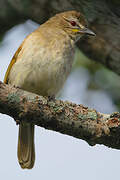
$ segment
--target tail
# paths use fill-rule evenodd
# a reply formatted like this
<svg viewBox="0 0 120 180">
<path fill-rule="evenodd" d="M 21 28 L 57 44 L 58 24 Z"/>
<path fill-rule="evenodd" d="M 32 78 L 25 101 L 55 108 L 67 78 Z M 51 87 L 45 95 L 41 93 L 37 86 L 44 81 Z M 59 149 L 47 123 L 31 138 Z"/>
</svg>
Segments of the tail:
<svg viewBox="0 0 120 180">
<path fill-rule="evenodd" d="M 25 169 L 25 168 L 29 169 L 33 168 L 35 159 L 34 141 L 34 125 L 25 123 L 21 123 L 19 126 L 19 130 L 18 145 L 18 160 L 21 167 L 21 168 Z"/>
</svg>

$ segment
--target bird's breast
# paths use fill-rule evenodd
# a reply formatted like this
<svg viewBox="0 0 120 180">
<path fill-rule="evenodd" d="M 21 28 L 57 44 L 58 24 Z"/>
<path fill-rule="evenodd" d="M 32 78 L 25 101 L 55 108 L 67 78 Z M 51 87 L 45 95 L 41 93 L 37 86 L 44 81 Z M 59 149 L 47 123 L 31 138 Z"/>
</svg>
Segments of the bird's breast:
<svg viewBox="0 0 120 180">
<path fill-rule="evenodd" d="M 38 94 L 48 96 L 56 95 L 62 87 L 72 68 L 74 52 L 73 53 L 73 49 L 68 50 L 68 48 L 66 52 L 64 50 L 62 53 L 60 49 L 52 51 L 50 51 L 49 54 L 45 54 L 43 59 L 40 61 L 38 55 L 38 59 L 36 56 L 36 61 L 35 65 L 33 60 L 33 65 L 34 69 L 29 76 L 27 80 L 28 82 L 25 84 L 29 84 L 30 88 L 32 87 L 33 91 Z"/>
<path fill-rule="evenodd" d="M 19 59 L 18 60 L 13 67 L 10 74 L 9 82 L 12 84 L 22 88 L 22 89 L 41 95 L 45 96 L 49 96 L 56 95 L 62 87 L 71 70 L 73 61 L 74 51 L 74 46 L 70 43 L 72 42 L 66 43 L 60 43 L 56 41 L 56 43 L 52 41 L 51 41 L 48 47 L 39 47 L 39 45 L 38 44 L 35 48 L 35 44 L 30 51 L 26 48 L 24 46 L 24 51 L 19 55 Z"/>
</svg>

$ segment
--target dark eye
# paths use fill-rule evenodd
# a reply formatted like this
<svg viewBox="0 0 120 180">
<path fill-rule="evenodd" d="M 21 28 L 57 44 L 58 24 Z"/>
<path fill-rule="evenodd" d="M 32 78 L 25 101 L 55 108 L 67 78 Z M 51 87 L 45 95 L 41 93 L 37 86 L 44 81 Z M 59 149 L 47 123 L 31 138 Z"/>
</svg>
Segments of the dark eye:
<svg viewBox="0 0 120 180">
<path fill-rule="evenodd" d="M 76 22 L 74 21 L 70 21 L 70 23 L 72 26 L 76 26 Z"/>
</svg>

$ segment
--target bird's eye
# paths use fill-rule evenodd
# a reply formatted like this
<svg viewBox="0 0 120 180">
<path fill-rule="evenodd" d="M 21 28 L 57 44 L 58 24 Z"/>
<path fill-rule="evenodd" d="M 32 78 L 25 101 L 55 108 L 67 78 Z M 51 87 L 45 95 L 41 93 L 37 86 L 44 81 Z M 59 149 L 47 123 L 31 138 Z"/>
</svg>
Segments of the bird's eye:
<svg viewBox="0 0 120 180">
<path fill-rule="evenodd" d="M 70 23 L 72 26 L 76 26 L 76 22 L 74 21 L 70 21 Z"/>
</svg>

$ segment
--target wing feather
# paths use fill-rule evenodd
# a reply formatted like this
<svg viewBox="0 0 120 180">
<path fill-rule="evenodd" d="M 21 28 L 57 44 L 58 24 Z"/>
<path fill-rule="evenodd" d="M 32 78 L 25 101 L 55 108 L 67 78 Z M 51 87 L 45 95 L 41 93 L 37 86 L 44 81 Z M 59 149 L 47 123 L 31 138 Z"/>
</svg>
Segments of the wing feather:
<svg viewBox="0 0 120 180">
<path fill-rule="evenodd" d="M 24 40 L 14 55 L 9 65 L 5 74 L 4 81 L 4 83 L 8 84 L 9 76 L 12 66 L 14 65 L 17 60 L 18 55 L 21 50 L 23 46 Z"/>
</svg>

